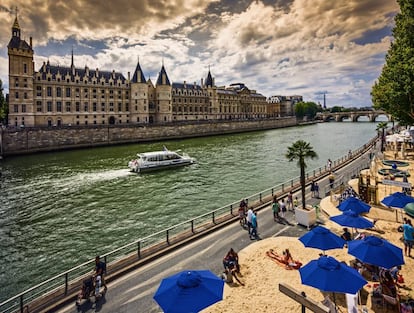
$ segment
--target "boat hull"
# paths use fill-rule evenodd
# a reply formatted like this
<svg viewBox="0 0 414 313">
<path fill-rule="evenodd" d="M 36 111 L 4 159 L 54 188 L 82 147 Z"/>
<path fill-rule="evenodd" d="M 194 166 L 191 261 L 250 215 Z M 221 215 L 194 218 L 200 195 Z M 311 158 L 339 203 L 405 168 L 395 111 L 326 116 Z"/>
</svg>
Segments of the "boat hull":
<svg viewBox="0 0 414 313">
<path fill-rule="evenodd" d="M 181 167 L 193 164 L 196 163 L 192 160 L 188 160 L 190 161 L 182 161 L 179 163 L 159 164 L 144 165 L 140 166 L 136 166 L 134 167 L 130 166 L 131 171 L 137 173 L 154 171 L 167 169 Z"/>
</svg>

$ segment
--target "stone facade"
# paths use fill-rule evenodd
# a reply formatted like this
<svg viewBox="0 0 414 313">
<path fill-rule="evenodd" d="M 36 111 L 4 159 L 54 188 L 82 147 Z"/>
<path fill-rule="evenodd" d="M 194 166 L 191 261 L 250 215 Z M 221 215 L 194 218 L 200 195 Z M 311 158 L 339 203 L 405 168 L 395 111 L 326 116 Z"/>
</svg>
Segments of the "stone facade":
<svg viewBox="0 0 414 313">
<path fill-rule="evenodd" d="M 16 16 L 12 29 L 12 37 L 8 45 L 10 94 L 9 101 L 9 127 L 49 127 L 115 125 L 121 126 L 130 125 L 162 124 L 179 121 L 218 120 L 245 120 L 269 118 L 276 115 L 268 113 L 268 103 L 266 97 L 249 88 L 243 83 L 232 84 L 228 87 L 216 86 L 209 69 L 205 83 L 201 79 L 201 84 L 171 83 L 163 64 L 155 85 L 150 79 L 146 80 L 139 61 L 131 78 L 129 72 L 126 78 L 120 72 L 75 67 L 73 53 L 70 67 L 64 67 L 46 62 L 36 72 L 33 59 L 34 53 L 31 37 L 29 43 L 22 39 L 20 27 Z"/>
<path fill-rule="evenodd" d="M 68 149 L 85 148 L 95 146 L 104 146 L 125 143 L 134 143 L 205 136 L 236 133 L 257 130 L 261 130 L 279 128 L 293 126 L 297 125 L 296 118 L 292 117 L 267 119 L 249 121 L 219 121 L 213 122 L 207 121 L 191 122 L 185 123 L 181 122 L 162 125 L 108 125 L 91 125 L 75 127 L 61 126 L 63 127 L 23 128 L 0 128 L 0 150 L 4 156 L 16 155 L 49 151 L 54 151 Z"/>
</svg>

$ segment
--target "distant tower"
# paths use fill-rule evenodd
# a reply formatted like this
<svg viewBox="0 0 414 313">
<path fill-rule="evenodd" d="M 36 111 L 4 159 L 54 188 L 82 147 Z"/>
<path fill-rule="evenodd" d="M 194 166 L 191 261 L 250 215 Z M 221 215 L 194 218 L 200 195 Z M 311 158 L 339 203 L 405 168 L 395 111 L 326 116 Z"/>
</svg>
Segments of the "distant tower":
<svg viewBox="0 0 414 313">
<path fill-rule="evenodd" d="M 210 67 L 209 65 L 209 67 L 208 74 L 205 80 L 204 85 L 202 81 L 202 88 L 206 89 L 209 96 L 210 102 L 209 104 L 210 108 L 210 118 L 213 119 L 218 119 L 222 116 L 218 115 L 220 114 L 219 109 L 219 102 L 217 92 L 217 86 L 216 88 L 214 79 L 211 74 Z"/>
<path fill-rule="evenodd" d="M 147 103 L 147 98 L 149 93 L 148 90 L 149 89 L 138 59 L 137 65 L 130 83 L 131 89 L 131 97 L 130 118 L 133 123 L 149 123 L 149 103 Z"/>
<path fill-rule="evenodd" d="M 16 10 L 16 14 L 12 29 L 12 37 L 8 45 L 9 71 L 9 124 L 16 126 L 31 126 L 35 125 L 34 117 L 33 90 L 34 64 L 33 58 L 34 52 L 32 46 L 32 39 L 30 36 L 30 44 L 21 39 L 21 32 L 17 17 L 17 8 Z"/>
<path fill-rule="evenodd" d="M 324 96 L 323 99 L 323 109 L 326 109 L 326 92 L 324 92 L 323 95 Z"/>
<path fill-rule="evenodd" d="M 156 85 L 156 107 L 155 122 L 159 123 L 166 122 L 172 122 L 172 87 L 165 69 L 163 64 L 157 80 Z"/>
</svg>

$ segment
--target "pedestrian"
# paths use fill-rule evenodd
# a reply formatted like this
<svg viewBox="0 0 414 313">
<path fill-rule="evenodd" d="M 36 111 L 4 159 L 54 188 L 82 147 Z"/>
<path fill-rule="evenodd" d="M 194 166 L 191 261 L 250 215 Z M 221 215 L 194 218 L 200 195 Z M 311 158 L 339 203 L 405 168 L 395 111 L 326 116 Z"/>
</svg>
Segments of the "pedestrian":
<svg viewBox="0 0 414 313">
<path fill-rule="evenodd" d="M 284 199 L 282 199 L 279 205 L 280 206 L 281 218 L 284 219 L 285 219 L 285 214 L 287 210 L 286 207 L 286 203 L 285 205 Z"/>
<path fill-rule="evenodd" d="M 312 198 L 315 197 L 315 181 L 312 180 L 310 189 L 311 193 L 311 196 Z"/>
<path fill-rule="evenodd" d="M 100 277 L 100 282 L 102 287 L 103 286 L 106 293 L 107 287 L 105 281 L 104 276 L 106 273 L 106 264 L 100 260 L 100 256 L 96 256 L 95 261 L 95 272 L 94 276 L 96 280 L 97 277 Z"/>
<path fill-rule="evenodd" d="M 297 209 L 298 207 L 298 200 L 297 196 L 296 196 L 293 202 L 294 209 Z"/>
<path fill-rule="evenodd" d="M 333 189 L 334 185 L 334 183 L 335 177 L 333 172 L 331 172 L 329 176 L 329 184 L 331 189 Z"/>
<path fill-rule="evenodd" d="M 250 209 L 248 209 L 246 218 L 248 230 L 249 236 L 251 233 L 252 223 L 252 219 L 253 211 L 250 207 Z"/>
<path fill-rule="evenodd" d="M 332 169 L 332 162 L 329 158 L 327 162 L 327 167 L 328 171 L 331 171 Z"/>
<path fill-rule="evenodd" d="M 274 196 L 273 200 L 272 209 L 274 221 L 279 221 L 280 219 L 279 213 L 280 209 L 278 201 L 276 196 Z"/>
<path fill-rule="evenodd" d="M 407 256 L 411 257 L 411 249 L 413 245 L 414 241 L 413 232 L 414 234 L 414 229 L 412 225 L 411 220 L 407 219 L 403 225 L 403 230 L 404 244 L 404 248 L 405 256 Z"/>
<path fill-rule="evenodd" d="M 317 199 L 321 198 L 319 196 L 319 186 L 317 182 L 315 182 L 314 188 L 315 198 L 319 198 Z"/>
<path fill-rule="evenodd" d="M 251 228 L 250 239 L 252 240 L 257 239 L 258 235 L 257 231 L 258 227 L 257 217 L 257 213 L 255 210 L 252 214 Z"/>
<path fill-rule="evenodd" d="M 288 210 L 292 210 L 293 212 L 293 195 L 291 190 L 288 194 L 287 199 L 287 208 Z"/>
</svg>

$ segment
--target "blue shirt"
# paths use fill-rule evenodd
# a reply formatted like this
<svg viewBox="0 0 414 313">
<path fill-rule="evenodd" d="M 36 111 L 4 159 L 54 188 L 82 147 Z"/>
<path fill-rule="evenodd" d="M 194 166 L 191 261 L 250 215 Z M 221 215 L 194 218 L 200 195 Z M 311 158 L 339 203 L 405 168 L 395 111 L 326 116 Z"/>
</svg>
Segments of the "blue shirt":
<svg viewBox="0 0 414 313">
<path fill-rule="evenodd" d="M 253 227 L 256 228 L 257 226 L 257 219 L 255 214 L 253 214 L 252 217 L 252 222 L 251 222 Z"/>
<path fill-rule="evenodd" d="M 405 240 L 409 240 L 413 241 L 414 240 L 413 235 L 414 229 L 411 225 L 407 224 L 404 224 L 403 227 L 403 235 Z"/>
</svg>

